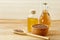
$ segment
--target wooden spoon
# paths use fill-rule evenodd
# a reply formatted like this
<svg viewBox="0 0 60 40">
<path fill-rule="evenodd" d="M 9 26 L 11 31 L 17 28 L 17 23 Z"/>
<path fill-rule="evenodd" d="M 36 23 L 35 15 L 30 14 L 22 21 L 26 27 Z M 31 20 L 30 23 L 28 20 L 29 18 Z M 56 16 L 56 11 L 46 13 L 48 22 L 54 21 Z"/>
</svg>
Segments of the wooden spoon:
<svg viewBox="0 0 60 40">
<path fill-rule="evenodd" d="M 35 37 L 44 39 L 49 40 L 51 38 L 48 37 L 37 35 L 31 33 L 25 32 L 21 30 L 14 30 L 15 35 L 16 34 L 23 35 L 27 35 Z"/>
</svg>

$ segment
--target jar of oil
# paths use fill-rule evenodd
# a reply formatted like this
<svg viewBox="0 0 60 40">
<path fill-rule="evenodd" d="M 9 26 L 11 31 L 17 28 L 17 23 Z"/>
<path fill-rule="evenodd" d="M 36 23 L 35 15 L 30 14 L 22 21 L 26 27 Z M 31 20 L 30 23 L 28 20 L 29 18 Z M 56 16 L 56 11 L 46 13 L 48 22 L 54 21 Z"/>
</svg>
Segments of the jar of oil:
<svg viewBox="0 0 60 40">
<path fill-rule="evenodd" d="M 31 13 L 33 13 L 29 15 L 28 20 L 28 32 L 31 32 L 32 26 L 32 25 L 37 24 L 38 24 L 38 18 L 36 16 L 36 11 L 34 10 L 33 9 Z"/>
<path fill-rule="evenodd" d="M 47 5 L 46 7 L 47 3 L 44 3 L 45 8 L 44 8 L 42 13 L 39 19 L 39 23 L 42 24 L 44 24 L 48 26 L 49 28 L 51 25 L 50 15 L 47 9 Z"/>
</svg>

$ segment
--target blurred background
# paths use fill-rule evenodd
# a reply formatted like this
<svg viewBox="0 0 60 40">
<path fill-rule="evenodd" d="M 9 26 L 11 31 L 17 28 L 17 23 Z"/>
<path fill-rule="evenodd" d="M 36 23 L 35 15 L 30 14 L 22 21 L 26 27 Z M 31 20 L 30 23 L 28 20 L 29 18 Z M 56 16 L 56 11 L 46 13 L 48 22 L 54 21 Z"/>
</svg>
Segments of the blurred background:
<svg viewBox="0 0 60 40">
<path fill-rule="evenodd" d="M 42 0 L 0 0 L 0 19 L 26 19 L 30 13 L 30 10 L 35 9 L 37 14 L 37 18 L 38 17 L 41 15 L 43 7 L 43 4 L 41 3 L 47 2 L 48 4 L 48 9 L 51 16 L 51 19 L 54 20 L 60 20 L 60 0 L 44 0 L 46 1 Z"/>
</svg>

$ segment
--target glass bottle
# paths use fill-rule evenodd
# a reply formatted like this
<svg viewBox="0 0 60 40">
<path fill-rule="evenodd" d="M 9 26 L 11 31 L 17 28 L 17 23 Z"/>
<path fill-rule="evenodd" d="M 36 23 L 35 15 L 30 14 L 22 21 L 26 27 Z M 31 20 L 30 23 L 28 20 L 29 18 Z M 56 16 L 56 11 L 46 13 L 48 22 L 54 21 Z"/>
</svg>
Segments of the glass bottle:
<svg viewBox="0 0 60 40">
<path fill-rule="evenodd" d="M 51 25 L 50 15 L 47 9 L 48 5 L 47 7 L 47 3 L 42 3 L 44 4 L 44 8 L 41 15 L 39 19 L 39 24 L 43 24 L 48 26 L 49 28 Z"/>
<path fill-rule="evenodd" d="M 33 10 L 32 11 L 28 18 L 28 32 L 31 32 L 32 25 L 37 24 L 38 24 L 38 18 L 36 16 L 36 12 L 37 11 Z"/>
</svg>

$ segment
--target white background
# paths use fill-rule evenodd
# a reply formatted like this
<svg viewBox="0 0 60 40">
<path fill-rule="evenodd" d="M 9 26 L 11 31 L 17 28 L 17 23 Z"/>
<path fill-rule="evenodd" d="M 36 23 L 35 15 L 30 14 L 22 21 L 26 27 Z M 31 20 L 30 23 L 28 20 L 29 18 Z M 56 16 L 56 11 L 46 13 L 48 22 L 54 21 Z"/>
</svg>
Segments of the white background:
<svg viewBox="0 0 60 40">
<path fill-rule="evenodd" d="M 43 0 L 0 0 L 0 19 L 26 19 L 29 14 L 30 14 L 30 10 L 35 9 L 37 13 L 38 18 L 39 17 L 43 8 L 42 6 L 44 5 L 42 3 L 46 1 L 47 2 L 49 7 L 49 12 L 51 16 L 51 19 L 54 20 L 60 20 L 60 0 L 45 0 L 45 1 Z"/>
</svg>

